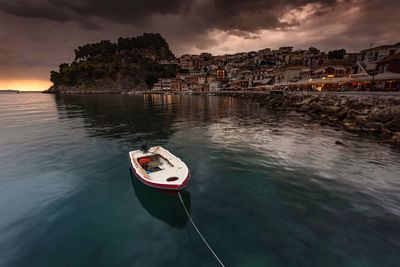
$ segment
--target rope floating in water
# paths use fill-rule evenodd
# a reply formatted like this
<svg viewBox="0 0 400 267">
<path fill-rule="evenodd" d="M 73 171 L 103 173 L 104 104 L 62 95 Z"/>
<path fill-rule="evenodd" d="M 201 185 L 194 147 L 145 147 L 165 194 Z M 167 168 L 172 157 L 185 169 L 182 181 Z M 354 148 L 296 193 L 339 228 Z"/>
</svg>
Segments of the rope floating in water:
<svg viewBox="0 0 400 267">
<path fill-rule="evenodd" d="M 194 222 L 194 221 L 187 209 L 180 194 L 180 192 L 178 192 L 178 195 L 184 209 L 190 221 L 194 228 L 201 238 L 205 244 L 211 252 L 222 267 L 226 267 L 225 266 L 219 258 L 211 247 L 206 240 L 199 230 Z"/>
</svg>

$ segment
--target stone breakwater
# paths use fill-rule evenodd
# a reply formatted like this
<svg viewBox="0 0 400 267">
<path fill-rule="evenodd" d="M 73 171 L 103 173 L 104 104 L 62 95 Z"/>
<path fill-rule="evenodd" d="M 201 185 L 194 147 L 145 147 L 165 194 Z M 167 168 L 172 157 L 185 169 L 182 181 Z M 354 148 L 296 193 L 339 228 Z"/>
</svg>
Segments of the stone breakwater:
<svg viewBox="0 0 400 267">
<path fill-rule="evenodd" d="M 361 97 L 313 93 L 315 94 L 269 93 L 262 94 L 258 93 L 225 93 L 221 92 L 217 95 L 225 96 L 229 96 L 242 98 L 259 103 L 260 105 L 270 109 L 279 110 L 294 110 L 308 115 L 324 124 L 336 127 L 341 127 L 349 131 L 372 133 L 392 143 L 400 144 L 400 98 L 380 97 Z"/>
</svg>

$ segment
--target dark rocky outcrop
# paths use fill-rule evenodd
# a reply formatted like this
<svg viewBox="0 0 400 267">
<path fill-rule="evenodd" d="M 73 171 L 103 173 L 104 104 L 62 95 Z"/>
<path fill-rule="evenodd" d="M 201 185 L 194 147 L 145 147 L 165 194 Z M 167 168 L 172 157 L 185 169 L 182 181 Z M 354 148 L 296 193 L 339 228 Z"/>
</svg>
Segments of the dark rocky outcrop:
<svg viewBox="0 0 400 267">
<path fill-rule="evenodd" d="M 317 120 L 323 125 L 327 125 L 341 127 L 346 130 L 350 131 L 370 133 L 377 135 L 393 143 L 400 144 L 400 98 L 388 98 L 347 96 L 331 94 L 322 94 L 314 93 L 310 94 L 288 93 L 261 93 L 257 92 L 251 93 L 245 93 L 219 92 L 218 95 L 225 96 L 231 96 L 243 98 L 259 103 L 267 108 L 278 110 L 293 110 L 304 113 Z"/>
<path fill-rule="evenodd" d="M 60 64 L 58 71 L 51 71 L 50 80 L 54 84 L 44 93 L 123 93 L 135 91 L 142 91 L 152 87 L 155 82 L 160 78 L 167 78 L 174 77 L 179 68 L 176 64 L 160 64 L 174 58 L 174 54 L 170 51 L 167 41 L 159 34 L 145 34 L 141 36 L 130 38 L 119 38 L 117 42 L 113 42 L 105 40 L 96 43 L 83 45 L 75 49 L 75 58 L 73 62 Z"/>
</svg>

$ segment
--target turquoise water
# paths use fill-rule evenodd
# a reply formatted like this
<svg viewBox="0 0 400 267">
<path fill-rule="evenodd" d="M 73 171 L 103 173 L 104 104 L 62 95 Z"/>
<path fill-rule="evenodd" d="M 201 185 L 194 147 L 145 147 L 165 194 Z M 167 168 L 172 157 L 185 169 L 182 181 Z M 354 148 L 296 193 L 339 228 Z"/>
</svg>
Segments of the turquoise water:
<svg viewBox="0 0 400 267">
<path fill-rule="evenodd" d="M 128 151 L 137 148 L 142 141 L 163 145 L 185 161 L 191 170 L 192 178 L 182 196 L 196 223 L 226 266 L 400 266 L 400 151 L 381 142 L 319 125 L 298 114 L 269 112 L 253 104 L 231 98 L 191 96 L 160 96 L 154 97 L 111 95 L 62 96 L 20 93 L 0 95 L 0 266 L 219 266 L 192 227 L 176 197 L 145 187 L 129 173 Z M 344 142 L 343 146 L 335 145 L 335 141 Z"/>
</svg>

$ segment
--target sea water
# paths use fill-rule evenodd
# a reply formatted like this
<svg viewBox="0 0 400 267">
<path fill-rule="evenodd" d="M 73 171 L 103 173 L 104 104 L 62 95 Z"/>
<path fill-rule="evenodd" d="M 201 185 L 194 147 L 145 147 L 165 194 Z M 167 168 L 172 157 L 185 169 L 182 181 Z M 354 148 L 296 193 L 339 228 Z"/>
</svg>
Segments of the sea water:
<svg viewBox="0 0 400 267">
<path fill-rule="evenodd" d="M 256 104 L 233 98 L 211 96 L 67 95 L 21 94 L 0 94 L 0 266 L 219 266 L 217 262 L 193 228 L 177 196 L 148 188 L 139 182 L 129 170 L 128 152 L 139 148 L 143 141 L 163 146 L 182 159 L 190 168 L 192 176 L 187 188 L 182 193 L 183 200 L 200 230 L 226 266 L 400 266 L 400 151 L 371 137 L 361 136 L 319 124 L 300 114 L 267 110 Z"/>
</svg>

